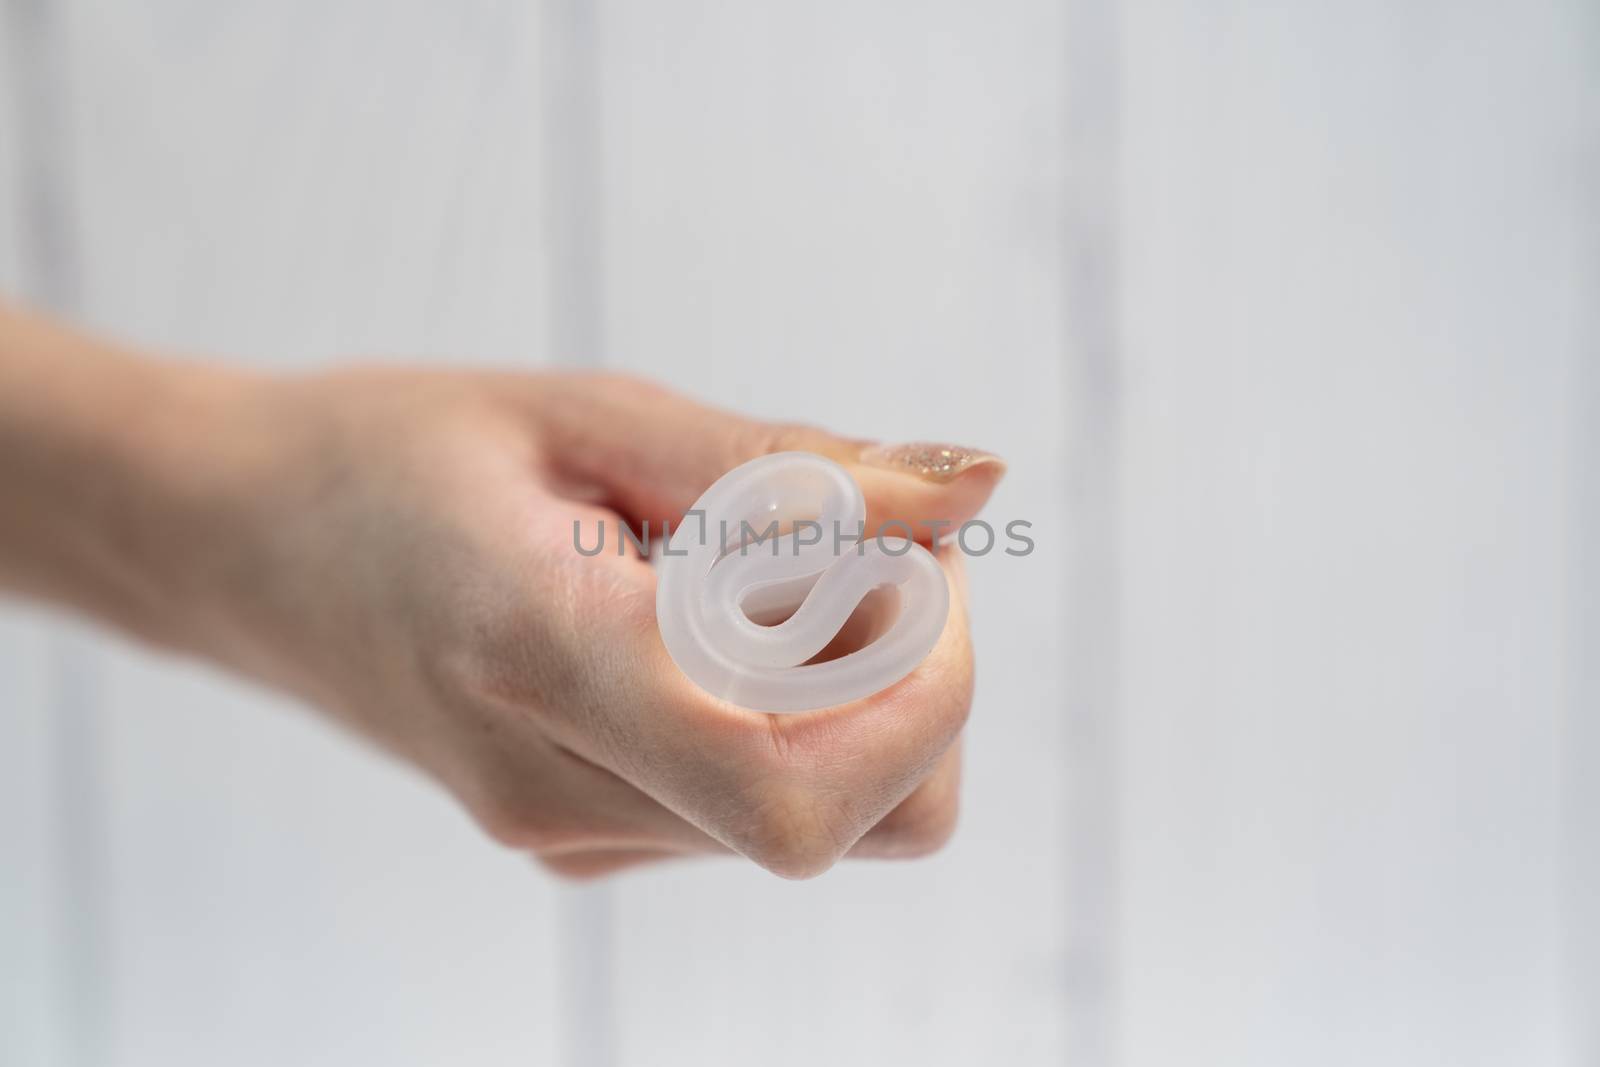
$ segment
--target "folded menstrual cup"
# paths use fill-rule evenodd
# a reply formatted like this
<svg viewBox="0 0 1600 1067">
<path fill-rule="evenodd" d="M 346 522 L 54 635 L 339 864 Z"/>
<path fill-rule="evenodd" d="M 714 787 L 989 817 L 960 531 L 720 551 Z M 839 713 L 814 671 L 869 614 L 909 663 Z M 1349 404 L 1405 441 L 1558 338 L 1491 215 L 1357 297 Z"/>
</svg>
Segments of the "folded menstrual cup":
<svg viewBox="0 0 1600 1067">
<path fill-rule="evenodd" d="M 907 538 L 865 529 L 865 502 L 858 486 L 843 467 L 816 454 L 789 451 L 759 458 L 731 470 L 708 489 L 671 534 L 658 561 L 657 618 L 665 645 L 682 672 L 707 692 L 743 707 L 770 712 L 797 712 L 843 704 L 881 691 L 911 672 L 935 645 L 947 620 L 949 593 L 943 570 L 928 551 Z M 892 621 L 865 647 L 826 662 L 811 662 L 839 632 L 865 596 L 884 587 L 892 591 Z M 783 620 L 766 626 L 757 620 Z"/>
</svg>

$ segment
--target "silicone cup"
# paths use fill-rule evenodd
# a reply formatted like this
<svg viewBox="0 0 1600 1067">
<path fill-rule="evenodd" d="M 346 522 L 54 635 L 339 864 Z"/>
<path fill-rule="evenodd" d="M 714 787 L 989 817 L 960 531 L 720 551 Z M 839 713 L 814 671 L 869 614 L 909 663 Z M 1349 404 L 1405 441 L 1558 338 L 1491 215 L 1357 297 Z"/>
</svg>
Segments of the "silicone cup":
<svg viewBox="0 0 1600 1067">
<path fill-rule="evenodd" d="M 861 491 L 844 467 L 819 455 L 788 451 L 759 458 L 726 473 L 703 494 L 670 537 L 658 562 L 657 618 L 664 644 L 683 673 L 708 693 L 752 710 L 791 713 L 843 704 L 881 691 L 907 675 L 925 658 L 942 633 L 950 602 L 945 573 L 930 553 L 909 539 L 881 534 L 863 537 L 866 509 Z M 859 650 L 823 663 L 806 663 L 826 647 L 869 591 L 888 586 L 898 592 L 895 617 L 877 638 Z M 777 625 L 761 625 L 750 616 L 789 616 Z M 775 520 L 783 534 L 759 539 Z"/>
</svg>

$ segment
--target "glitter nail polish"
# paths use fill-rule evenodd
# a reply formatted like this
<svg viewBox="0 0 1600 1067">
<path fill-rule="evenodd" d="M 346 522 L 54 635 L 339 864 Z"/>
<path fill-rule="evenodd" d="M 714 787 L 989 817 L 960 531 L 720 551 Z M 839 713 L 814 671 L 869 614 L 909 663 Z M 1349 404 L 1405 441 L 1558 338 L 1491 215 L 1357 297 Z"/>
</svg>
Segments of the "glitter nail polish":
<svg viewBox="0 0 1600 1067">
<path fill-rule="evenodd" d="M 870 447 L 862 453 L 861 461 L 869 465 L 911 474 L 933 482 L 950 482 L 974 466 L 985 463 L 1000 463 L 998 457 L 986 452 L 955 445 L 926 442 L 913 442 L 903 444 Z"/>
</svg>

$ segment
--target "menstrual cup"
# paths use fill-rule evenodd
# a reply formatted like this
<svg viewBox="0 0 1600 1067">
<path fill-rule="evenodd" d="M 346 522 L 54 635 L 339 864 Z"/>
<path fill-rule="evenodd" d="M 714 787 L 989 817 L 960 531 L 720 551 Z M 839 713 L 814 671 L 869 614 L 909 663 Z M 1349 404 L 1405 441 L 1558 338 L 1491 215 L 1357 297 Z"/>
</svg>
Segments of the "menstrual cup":
<svg viewBox="0 0 1600 1067">
<path fill-rule="evenodd" d="M 787 714 L 842 704 L 879 692 L 907 675 L 926 657 L 943 631 L 950 598 L 945 573 L 929 552 L 910 539 L 865 529 L 866 509 L 861 491 L 844 467 L 819 455 L 788 451 L 759 458 L 727 472 L 704 493 L 667 540 L 658 563 L 657 617 L 663 640 L 673 660 L 689 679 L 711 694 L 749 709 Z M 813 663 L 868 594 L 879 589 L 893 590 L 892 619 L 868 645 L 837 658 Z"/>
</svg>

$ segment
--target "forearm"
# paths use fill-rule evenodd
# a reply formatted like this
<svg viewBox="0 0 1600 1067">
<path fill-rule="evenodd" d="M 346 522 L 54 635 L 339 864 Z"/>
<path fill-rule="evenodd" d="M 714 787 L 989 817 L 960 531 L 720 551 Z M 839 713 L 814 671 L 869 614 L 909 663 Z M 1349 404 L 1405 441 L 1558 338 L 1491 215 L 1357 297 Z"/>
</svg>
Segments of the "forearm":
<svg viewBox="0 0 1600 1067">
<path fill-rule="evenodd" d="M 231 451 L 211 432 L 245 380 L 231 373 L 158 359 L 112 345 L 0 305 L 0 589 L 74 608 L 145 639 L 167 645 L 184 645 L 193 622 L 195 569 L 208 553 L 205 496 L 219 486 Z"/>
</svg>

